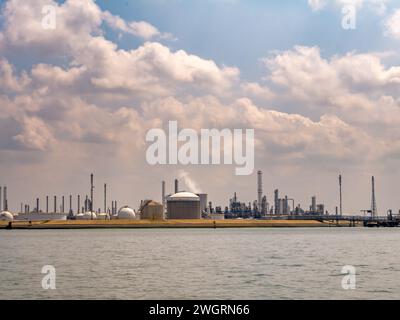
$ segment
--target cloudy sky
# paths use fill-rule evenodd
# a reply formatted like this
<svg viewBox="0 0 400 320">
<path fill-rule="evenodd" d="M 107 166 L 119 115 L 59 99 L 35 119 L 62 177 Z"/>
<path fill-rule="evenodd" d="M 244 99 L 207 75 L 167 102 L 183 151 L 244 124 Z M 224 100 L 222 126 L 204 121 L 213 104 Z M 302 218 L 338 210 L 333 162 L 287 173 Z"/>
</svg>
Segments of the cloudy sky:
<svg viewBox="0 0 400 320">
<path fill-rule="evenodd" d="M 399 209 L 400 119 L 400 0 L 294 0 L 276 1 L 254 0 L 155 0 L 115 1 L 71 0 L 63 1 L 41 0 L 0 0 L 0 184 L 9 186 L 10 209 L 17 210 L 22 202 L 33 205 L 36 196 L 89 194 L 89 174 L 95 173 L 97 207 L 100 207 L 102 184 L 108 182 L 111 198 L 135 207 L 145 198 L 161 199 L 161 180 L 167 180 L 167 191 L 172 192 L 173 177 L 181 177 L 181 189 L 207 192 L 214 204 L 225 206 L 233 191 L 237 191 L 240 199 L 247 202 L 256 199 L 256 175 L 235 177 L 234 166 L 150 166 L 146 161 L 146 132 L 152 128 L 166 128 L 168 120 L 177 120 L 180 128 L 255 128 L 255 168 L 263 171 L 265 192 L 270 202 L 275 188 L 307 207 L 313 194 L 332 212 L 338 201 L 337 175 L 341 172 L 344 182 L 344 210 L 353 214 L 370 207 L 370 176 L 376 175 L 378 210 L 383 215 L 388 208 Z M 355 30 L 342 28 L 343 8 L 350 3 L 357 12 Z M 56 29 L 43 28 L 43 8 L 49 5 L 56 9 Z"/>
</svg>

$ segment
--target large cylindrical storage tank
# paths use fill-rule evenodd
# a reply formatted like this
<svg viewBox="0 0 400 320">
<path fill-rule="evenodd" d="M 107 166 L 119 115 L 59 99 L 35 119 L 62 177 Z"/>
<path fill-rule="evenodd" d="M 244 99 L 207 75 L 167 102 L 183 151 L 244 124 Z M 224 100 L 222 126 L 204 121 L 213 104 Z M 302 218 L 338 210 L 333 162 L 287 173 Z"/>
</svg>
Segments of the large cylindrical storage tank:
<svg viewBox="0 0 400 320">
<path fill-rule="evenodd" d="M 163 220 L 164 218 L 163 205 L 157 202 L 151 200 L 147 200 L 149 201 L 146 201 L 141 209 L 141 219 L 159 220 Z"/>
<path fill-rule="evenodd" d="M 197 193 L 198 197 L 199 195 L 200 205 L 200 210 L 201 212 L 206 211 L 207 207 L 207 194 L 203 193 Z"/>
<path fill-rule="evenodd" d="M 188 192 L 179 192 L 173 195 L 172 195 L 167 198 L 167 209 L 168 219 L 201 219 L 200 204 L 200 198 L 195 194 Z"/>
</svg>

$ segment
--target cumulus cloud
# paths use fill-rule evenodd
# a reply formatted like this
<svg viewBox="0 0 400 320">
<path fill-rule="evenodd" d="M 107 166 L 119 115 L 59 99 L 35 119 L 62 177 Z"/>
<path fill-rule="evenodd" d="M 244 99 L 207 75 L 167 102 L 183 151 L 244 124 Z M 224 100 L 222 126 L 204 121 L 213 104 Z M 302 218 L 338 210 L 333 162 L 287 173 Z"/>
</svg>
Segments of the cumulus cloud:
<svg viewBox="0 0 400 320">
<path fill-rule="evenodd" d="M 26 72 L 22 72 L 21 76 L 19 77 L 16 75 L 13 66 L 5 59 L 0 57 L 0 92 L 6 90 L 9 92 L 19 92 L 30 83 L 30 79 Z"/>
<path fill-rule="evenodd" d="M 172 40 L 177 40 L 171 33 L 163 33 L 159 31 L 156 27 L 149 23 L 145 21 L 135 21 L 127 22 L 118 16 L 114 15 L 107 11 L 103 12 L 103 18 L 106 23 L 115 30 L 122 31 L 122 32 L 132 34 L 141 38 L 148 40 L 155 38 L 158 38 Z"/>
<path fill-rule="evenodd" d="M 400 39 L 400 9 L 397 9 L 385 22 L 385 35 L 392 37 L 396 39 Z"/>
<path fill-rule="evenodd" d="M 54 143 L 54 139 L 50 129 L 43 120 L 37 117 L 24 117 L 22 123 L 22 132 L 14 137 L 14 139 L 22 144 L 26 148 L 31 149 L 35 149 L 43 151 L 51 147 L 51 144 Z"/>
</svg>

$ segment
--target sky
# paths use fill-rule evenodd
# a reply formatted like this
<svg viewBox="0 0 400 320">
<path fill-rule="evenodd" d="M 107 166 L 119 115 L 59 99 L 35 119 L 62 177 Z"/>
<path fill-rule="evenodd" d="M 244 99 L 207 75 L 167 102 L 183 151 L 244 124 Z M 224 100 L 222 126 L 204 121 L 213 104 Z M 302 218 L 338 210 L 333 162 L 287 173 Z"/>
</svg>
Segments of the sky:
<svg viewBox="0 0 400 320">
<path fill-rule="evenodd" d="M 226 206 L 235 191 L 241 201 L 249 202 L 257 199 L 256 170 L 263 170 L 264 190 L 269 202 L 273 203 L 273 190 L 279 188 L 281 196 L 287 195 L 305 208 L 309 206 L 313 194 L 331 213 L 338 204 L 338 175 L 343 174 L 344 213 L 357 214 L 371 205 L 370 176 L 375 175 L 378 211 L 382 215 L 392 208 L 396 213 L 400 207 L 398 192 L 400 138 L 400 0 L 287 0 L 283 1 L 239 0 L 139 0 L 132 1 L 88 0 L 0 0 L 0 185 L 8 185 L 10 210 L 17 211 L 21 202 L 34 206 L 36 197 L 54 196 L 88 194 L 90 172 L 95 174 L 95 207 L 102 207 L 102 184 L 108 183 L 109 199 L 137 208 L 143 198 L 161 201 L 161 180 L 167 181 L 167 192 L 173 192 L 173 179 L 179 176 L 181 189 L 208 193 L 213 205 Z M 153 128 L 167 128 L 169 120 L 177 121 L 179 128 L 206 129 L 225 129 L 250 128 L 255 130 L 255 170 L 251 176 L 235 176 L 234 165 L 150 165 L 146 160 L 146 133 Z M 355 13 L 354 28 L 343 28 L 343 22 L 349 9 Z M 48 12 L 55 12 L 55 26 L 48 24 Z M 54 11 L 42 11 L 50 6 Z"/>
</svg>

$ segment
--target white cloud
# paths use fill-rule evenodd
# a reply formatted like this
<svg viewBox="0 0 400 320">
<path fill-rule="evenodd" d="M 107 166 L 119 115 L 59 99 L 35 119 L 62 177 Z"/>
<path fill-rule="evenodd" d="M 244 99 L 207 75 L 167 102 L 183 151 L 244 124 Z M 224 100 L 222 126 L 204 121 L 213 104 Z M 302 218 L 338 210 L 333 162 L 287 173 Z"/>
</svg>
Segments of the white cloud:
<svg viewBox="0 0 400 320">
<path fill-rule="evenodd" d="M 313 11 L 318 11 L 324 8 L 327 4 L 328 3 L 324 0 L 308 0 L 308 3 L 310 7 L 311 7 Z"/>
<path fill-rule="evenodd" d="M 392 37 L 396 39 L 400 39 L 400 9 L 397 9 L 385 22 L 385 35 Z"/>
<path fill-rule="evenodd" d="M 149 40 L 154 38 L 158 38 L 171 40 L 175 40 L 174 36 L 169 33 L 161 33 L 156 27 L 149 23 L 145 21 L 135 21 L 127 22 L 118 16 L 114 15 L 107 11 L 104 11 L 102 14 L 105 22 L 114 29 L 127 33 L 129 33 L 142 38 L 146 40 Z"/>
<path fill-rule="evenodd" d="M 22 132 L 14 137 L 14 139 L 22 144 L 26 148 L 31 149 L 35 149 L 39 150 L 44 151 L 50 147 L 54 143 L 54 139 L 50 129 L 46 123 L 41 119 L 37 117 L 24 117 L 22 123 L 21 123 L 23 128 Z"/>
<path fill-rule="evenodd" d="M 378 15 L 384 15 L 387 9 L 387 4 L 391 0 L 335 0 L 331 1 L 323 0 L 308 0 L 308 4 L 313 11 L 319 11 L 324 9 L 331 5 L 338 7 L 349 6 L 347 5 L 353 6 L 357 9 L 361 9 L 365 7 L 373 12 Z"/>
</svg>

